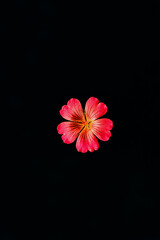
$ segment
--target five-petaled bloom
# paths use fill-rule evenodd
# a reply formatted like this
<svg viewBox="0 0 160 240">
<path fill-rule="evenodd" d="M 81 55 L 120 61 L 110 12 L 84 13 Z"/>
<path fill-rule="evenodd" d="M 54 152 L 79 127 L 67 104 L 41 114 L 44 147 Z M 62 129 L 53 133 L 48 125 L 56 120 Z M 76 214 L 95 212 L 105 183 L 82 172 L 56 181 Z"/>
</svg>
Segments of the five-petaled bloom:
<svg viewBox="0 0 160 240">
<path fill-rule="evenodd" d="M 70 121 L 66 121 L 59 124 L 57 128 L 59 134 L 62 134 L 62 139 L 64 143 L 69 144 L 73 142 L 77 139 L 76 144 L 77 151 L 84 153 L 88 151 L 92 152 L 99 149 L 99 144 L 97 138 L 103 141 L 108 141 L 111 136 L 111 132 L 110 131 L 113 127 L 113 123 L 109 118 L 105 118 L 97 119 L 107 113 L 107 106 L 103 103 L 99 103 L 99 99 L 92 97 L 87 100 L 85 107 L 85 111 L 83 111 L 80 101 L 78 99 L 72 98 L 68 101 L 67 105 L 65 105 L 61 108 L 60 113 L 63 118 Z"/>
</svg>

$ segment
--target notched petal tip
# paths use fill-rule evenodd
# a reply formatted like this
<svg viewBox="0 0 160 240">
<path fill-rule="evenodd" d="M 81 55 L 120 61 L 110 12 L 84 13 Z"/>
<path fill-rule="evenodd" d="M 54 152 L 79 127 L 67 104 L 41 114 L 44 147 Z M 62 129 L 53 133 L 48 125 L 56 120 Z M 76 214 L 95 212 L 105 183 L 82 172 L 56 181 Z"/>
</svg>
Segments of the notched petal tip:
<svg viewBox="0 0 160 240">
<path fill-rule="evenodd" d="M 63 105 L 59 112 L 61 116 L 67 120 L 68 120 L 68 114 L 66 115 L 68 109 L 67 105 Z M 66 119 L 66 117 L 67 117 L 67 118 Z"/>
</svg>

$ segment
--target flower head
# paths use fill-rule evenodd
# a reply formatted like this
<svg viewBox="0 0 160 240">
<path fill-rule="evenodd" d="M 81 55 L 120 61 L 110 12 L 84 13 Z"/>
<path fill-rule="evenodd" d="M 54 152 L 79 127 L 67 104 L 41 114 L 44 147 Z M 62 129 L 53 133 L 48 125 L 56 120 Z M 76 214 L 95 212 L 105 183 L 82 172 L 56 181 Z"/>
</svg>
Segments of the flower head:
<svg viewBox="0 0 160 240">
<path fill-rule="evenodd" d="M 111 136 L 111 132 L 110 131 L 113 127 L 113 123 L 109 118 L 105 118 L 97 119 L 107 113 L 107 106 L 103 103 L 99 103 L 99 99 L 92 97 L 87 100 L 85 107 L 85 111 L 83 112 L 82 106 L 79 100 L 74 98 L 71 98 L 66 105 L 63 106 L 60 111 L 61 116 L 68 121 L 63 122 L 58 125 L 57 128 L 59 134 L 62 134 L 62 139 L 64 143 L 69 144 L 73 142 L 77 139 L 76 144 L 77 151 L 84 153 L 88 151 L 92 152 L 99 149 L 99 144 L 97 138 L 103 141 L 108 141 Z"/>
</svg>

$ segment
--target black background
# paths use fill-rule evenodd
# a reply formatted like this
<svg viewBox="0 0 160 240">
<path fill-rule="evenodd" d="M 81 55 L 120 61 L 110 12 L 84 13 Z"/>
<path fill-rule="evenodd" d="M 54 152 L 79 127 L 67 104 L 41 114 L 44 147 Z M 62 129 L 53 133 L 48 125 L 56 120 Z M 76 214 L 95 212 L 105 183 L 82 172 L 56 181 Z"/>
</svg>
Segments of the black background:
<svg viewBox="0 0 160 240">
<path fill-rule="evenodd" d="M 159 182 L 160 178 L 159 145 L 159 91 L 158 84 L 160 75 L 158 43 L 160 6 L 155 1 L 145 1 L 144 5 L 131 0 L 127 5 L 123 3 L 91 1 L 57 1 L 41 0 L 37 1 L 17 0 L 10 2 L 6 0 L 1 0 L 0 9 L 0 34 L 1 38 L 0 55 L 0 74 L 1 82 L 5 83 L 10 79 L 12 83 L 8 86 L 16 88 L 10 93 L 2 94 L 0 99 L 1 123 L 0 134 L 2 139 L 0 165 L 0 239 L 46 239 L 50 240 L 73 239 L 114 239 L 118 237 L 125 239 L 160 239 L 160 203 Z M 63 120 L 59 113 L 60 108 L 72 97 L 79 99 L 84 107 L 87 99 L 92 96 L 96 97 L 108 106 L 108 113 L 104 116 L 111 119 L 114 124 L 112 136 L 108 142 L 100 141 L 100 147 L 98 151 L 84 154 L 78 153 L 75 147 L 75 143 L 68 145 L 63 143 L 60 136 L 57 132 L 57 125 Z"/>
</svg>

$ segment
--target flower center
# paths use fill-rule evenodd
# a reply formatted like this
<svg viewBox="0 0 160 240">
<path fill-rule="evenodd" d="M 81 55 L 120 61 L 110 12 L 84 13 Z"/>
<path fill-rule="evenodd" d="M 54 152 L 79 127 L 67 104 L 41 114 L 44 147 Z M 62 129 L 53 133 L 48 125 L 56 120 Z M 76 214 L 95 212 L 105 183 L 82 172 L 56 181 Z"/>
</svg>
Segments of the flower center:
<svg viewBox="0 0 160 240">
<path fill-rule="evenodd" d="M 88 127 L 86 128 L 91 129 L 91 125 L 92 121 L 87 121 L 86 114 L 84 111 L 85 122 L 84 120 L 82 123 L 84 126 L 84 127 Z"/>
<path fill-rule="evenodd" d="M 84 127 L 88 127 L 86 128 L 91 129 L 91 125 L 92 121 L 87 122 L 89 121 L 84 121 L 83 123 Z"/>
</svg>

